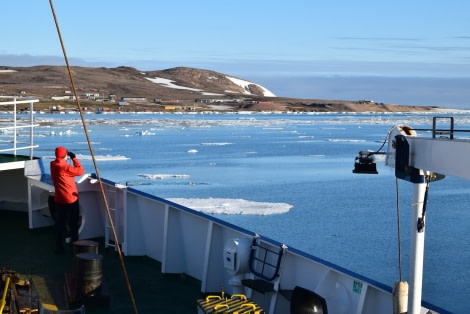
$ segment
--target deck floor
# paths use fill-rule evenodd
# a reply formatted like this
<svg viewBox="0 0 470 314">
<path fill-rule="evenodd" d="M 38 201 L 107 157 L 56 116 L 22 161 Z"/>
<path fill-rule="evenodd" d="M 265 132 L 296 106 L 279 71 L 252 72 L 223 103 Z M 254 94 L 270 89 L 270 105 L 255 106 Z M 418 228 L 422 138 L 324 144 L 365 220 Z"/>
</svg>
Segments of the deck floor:
<svg viewBox="0 0 470 314">
<path fill-rule="evenodd" d="M 5 154 L 0 154 L 0 163 L 6 163 L 19 161 L 23 161 L 30 160 L 30 157 L 28 156 L 23 155 Z"/>
<path fill-rule="evenodd" d="M 39 276 L 45 279 L 56 305 L 61 309 L 66 309 L 65 274 L 72 272 L 73 264 L 73 250 L 70 246 L 66 248 L 65 254 L 60 255 L 54 254 L 54 235 L 52 227 L 41 228 L 30 230 L 28 226 L 28 218 L 26 213 L 15 212 L 0 210 L 0 236 L 2 244 L 0 250 L 0 267 L 9 267 L 24 276 Z M 161 264 L 147 257 L 124 257 L 124 262 L 129 278 L 137 307 L 138 313 L 197 313 L 197 300 L 205 297 L 200 291 L 200 282 L 193 278 L 180 274 L 165 275 L 160 272 Z M 92 239 L 99 243 L 99 252 L 102 256 L 103 279 L 109 289 L 110 301 L 110 307 L 86 307 L 86 313 L 135 313 L 126 283 L 119 257 L 113 248 L 104 248 L 103 239 Z"/>
</svg>

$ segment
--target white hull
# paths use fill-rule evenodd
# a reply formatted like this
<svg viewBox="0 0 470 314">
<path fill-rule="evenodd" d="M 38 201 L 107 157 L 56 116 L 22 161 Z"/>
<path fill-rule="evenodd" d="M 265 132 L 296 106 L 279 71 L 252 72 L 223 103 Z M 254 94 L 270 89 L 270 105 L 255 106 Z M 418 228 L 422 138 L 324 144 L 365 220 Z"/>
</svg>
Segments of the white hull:
<svg viewBox="0 0 470 314">
<path fill-rule="evenodd" d="M 290 247 L 285 247 L 280 263 L 278 275 L 269 281 L 273 288 L 270 292 L 262 293 L 241 284 L 241 279 L 254 279 L 258 278 L 249 269 L 247 262 L 250 251 L 250 245 L 238 246 L 237 268 L 239 272 L 233 272 L 234 265 L 227 265 L 223 260 L 233 247 L 226 246 L 234 241 L 252 244 L 254 233 L 210 216 L 129 187 L 121 186 L 106 180 L 102 180 L 116 231 L 123 254 L 129 256 L 147 256 L 162 263 L 162 273 L 184 273 L 201 281 L 201 292 L 220 292 L 222 286 L 226 294 L 242 293 L 251 298 L 268 313 L 284 314 L 289 312 L 290 302 L 287 295 L 297 286 L 313 291 L 325 299 L 329 313 L 393 313 L 392 287 L 372 281 L 365 277 L 342 268 Z M 97 180 L 86 174 L 78 183 L 82 220 L 80 231 L 80 239 L 104 237 L 107 245 L 114 246 L 114 239 L 108 223 L 106 211 Z M 52 218 L 44 216 L 48 196 L 53 187 L 41 173 L 41 160 L 28 161 L 27 174 L 28 182 L 30 229 L 53 224 Z M 263 252 L 275 252 L 266 258 L 269 265 L 276 265 L 277 253 L 283 248 L 281 243 L 260 236 L 257 241 L 259 245 L 255 251 L 259 255 Z M 421 313 L 427 313 L 426 309 L 422 307 Z"/>
</svg>

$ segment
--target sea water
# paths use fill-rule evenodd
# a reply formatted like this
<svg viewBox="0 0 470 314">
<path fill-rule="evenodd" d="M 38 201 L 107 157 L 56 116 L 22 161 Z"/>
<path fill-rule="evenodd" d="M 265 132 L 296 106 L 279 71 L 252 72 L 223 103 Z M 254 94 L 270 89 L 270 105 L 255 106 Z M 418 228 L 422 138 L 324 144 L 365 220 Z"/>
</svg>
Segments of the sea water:
<svg viewBox="0 0 470 314">
<path fill-rule="evenodd" d="M 412 184 L 395 178 L 393 169 L 384 165 L 383 158 L 377 158 L 379 175 L 360 175 L 351 173 L 358 151 L 381 149 L 390 128 L 396 125 L 408 125 L 419 129 L 431 128 L 433 114 L 266 114 L 101 114 L 85 115 L 87 131 L 101 177 L 179 202 L 293 247 L 390 286 L 400 279 L 398 238 L 401 242 L 402 280 L 408 280 L 409 238 L 412 227 L 411 210 Z M 470 182 L 461 179 L 448 178 L 431 183 L 427 207 L 423 289 L 423 299 L 452 312 L 465 313 L 470 305 L 470 273 L 467 268 L 470 258 L 469 224 Z M 89 174 L 95 171 L 80 116 L 68 114 L 57 115 L 36 114 L 35 142 L 41 146 L 34 153 L 44 158 L 47 167 L 56 146 L 62 145 L 77 155 Z M 470 129 L 470 114 L 454 114 L 456 129 Z M 398 218 L 401 231 L 398 237 Z M 429 135 L 424 129 L 420 134 Z"/>
</svg>

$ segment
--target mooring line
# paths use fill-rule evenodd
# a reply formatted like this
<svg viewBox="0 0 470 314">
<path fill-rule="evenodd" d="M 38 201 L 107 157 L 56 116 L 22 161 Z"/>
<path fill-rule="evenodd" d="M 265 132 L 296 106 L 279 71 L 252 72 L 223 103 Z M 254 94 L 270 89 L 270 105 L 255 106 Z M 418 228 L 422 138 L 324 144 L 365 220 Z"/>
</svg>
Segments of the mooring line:
<svg viewBox="0 0 470 314">
<path fill-rule="evenodd" d="M 74 95 L 80 115 L 85 134 L 97 177 L 99 183 L 102 196 L 114 238 L 124 275 L 135 313 L 138 313 L 136 304 L 134 296 L 125 265 L 122 253 L 117 235 L 110 211 L 106 197 L 103 185 L 99 172 L 92 146 L 89 136 L 79 99 L 74 82 L 70 65 L 68 59 L 64 44 L 62 38 L 58 22 L 52 0 L 49 0 L 50 5 L 62 49 Z"/>
</svg>

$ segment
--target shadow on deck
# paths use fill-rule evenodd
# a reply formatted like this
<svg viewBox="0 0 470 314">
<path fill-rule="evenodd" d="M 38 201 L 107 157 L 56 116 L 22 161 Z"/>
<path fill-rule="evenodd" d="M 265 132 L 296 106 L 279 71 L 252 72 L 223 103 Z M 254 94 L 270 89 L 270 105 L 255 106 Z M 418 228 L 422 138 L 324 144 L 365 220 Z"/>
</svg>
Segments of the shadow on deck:
<svg viewBox="0 0 470 314">
<path fill-rule="evenodd" d="M 0 267 L 9 267 L 23 276 L 30 277 L 34 275 L 39 276 L 45 279 L 54 300 L 59 309 L 66 309 L 67 305 L 65 290 L 65 273 L 71 273 L 73 265 L 73 247 L 67 247 L 64 254 L 58 255 L 54 253 L 54 232 L 52 227 L 29 230 L 28 225 L 28 217 L 26 213 L 15 212 L 0 210 L 0 237 L 2 245 L 0 249 Z M 145 257 L 123 257 L 139 313 L 197 313 L 197 300 L 205 296 L 200 291 L 200 281 L 183 274 L 164 274 L 160 272 L 161 264 L 149 258 Z M 103 256 L 102 263 L 103 279 L 109 288 L 110 300 L 110 307 L 86 307 L 86 313 L 133 313 L 134 310 L 118 255 L 113 248 L 105 248 L 103 239 L 92 239 L 99 243 L 99 253 Z"/>
</svg>

